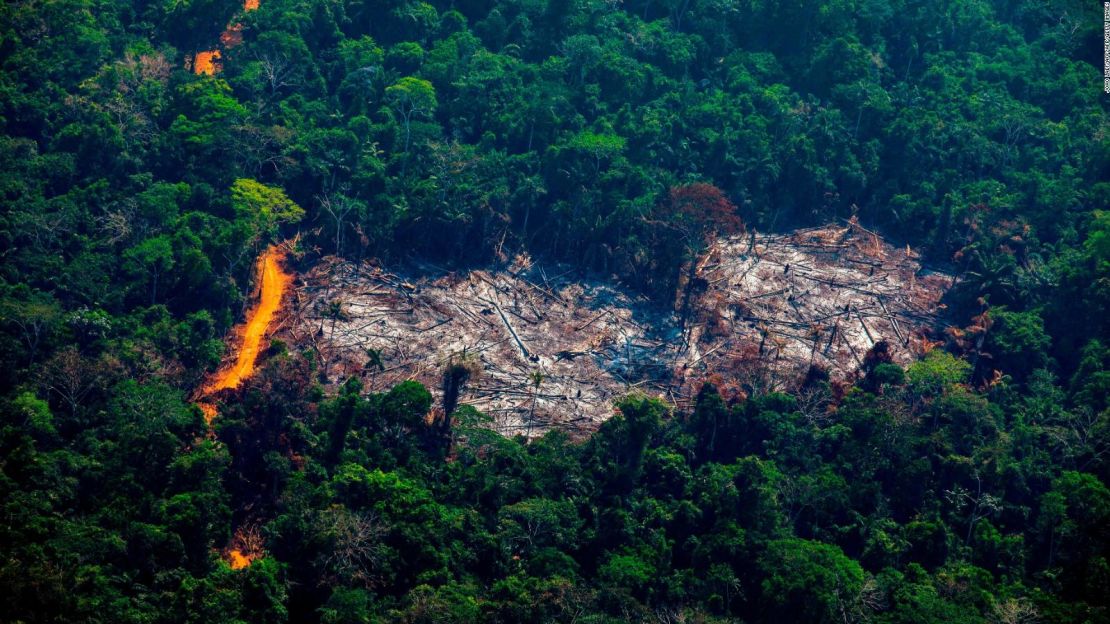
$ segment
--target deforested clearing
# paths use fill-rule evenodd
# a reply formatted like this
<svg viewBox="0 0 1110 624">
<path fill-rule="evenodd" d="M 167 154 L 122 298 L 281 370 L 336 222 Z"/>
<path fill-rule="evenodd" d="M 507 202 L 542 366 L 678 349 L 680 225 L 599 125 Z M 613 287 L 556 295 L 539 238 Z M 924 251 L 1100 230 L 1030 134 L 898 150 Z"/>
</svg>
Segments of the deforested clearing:
<svg viewBox="0 0 1110 624">
<path fill-rule="evenodd" d="M 398 270 L 328 258 L 306 274 L 295 296 L 288 338 L 320 351 L 324 377 L 331 385 L 356 375 L 373 390 L 386 389 L 405 379 L 416 379 L 441 395 L 445 365 L 460 357 L 476 363 L 475 373 L 461 392 L 460 401 L 488 414 L 501 433 L 535 436 L 555 426 L 576 433 L 589 432 L 613 413 L 613 400 L 635 388 L 679 405 L 687 404 L 701 383 L 711 378 L 738 393 L 796 389 L 811 370 L 825 371 L 834 382 L 854 379 L 868 352 L 880 342 L 895 362 L 905 365 L 931 347 L 942 326 L 937 314 L 942 296 L 953 283 L 952 277 L 923 269 L 913 249 L 892 247 L 875 234 L 852 222 L 779 234 L 752 234 L 718 241 L 700 260 L 693 289 L 693 308 L 684 324 L 672 310 L 661 309 L 605 280 L 582 279 L 562 267 L 546 266 L 522 256 L 509 266 L 456 273 L 425 267 Z"/>
</svg>

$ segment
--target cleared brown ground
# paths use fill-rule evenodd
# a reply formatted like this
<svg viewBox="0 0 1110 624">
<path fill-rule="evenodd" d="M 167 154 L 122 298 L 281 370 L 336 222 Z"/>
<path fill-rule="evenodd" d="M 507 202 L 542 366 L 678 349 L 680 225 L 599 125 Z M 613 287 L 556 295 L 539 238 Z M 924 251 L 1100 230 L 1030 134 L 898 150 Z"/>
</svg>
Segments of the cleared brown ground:
<svg viewBox="0 0 1110 624">
<path fill-rule="evenodd" d="M 355 374 L 372 390 L 383 390 L 405 379 L 416 379 L 439 395 L 444 366 L 451 358 L 468 357 L 481 372 L 465 387 L 460 400 L 490 415 L 501 433 L 535 435 L 555 426 L 575 432 L 590 431 L 613 413 L 612 401 L 635 388 L 679 404 L 688 401 L 702 381 L 712 378 L 744 393 L 791 388 L 815 365 L 836 380 L 850 380 L 875 342 L 886 341 L 896 362 L 906 364 L 927 348 L 939 328 L 936 309 L 952 278 L 922 270 L 915 251 L 892 247 L 853 222 L 797 231 L 786 235 L 751 235 L 720 241 L 700 260 L 694 305 L 684 329 L 676 315 L 602 282 L 574 279 L 566 268 L 536 265 L 524 256 L 505 269 L 449 273 L 434 269 L 391 272 L 369 263 L 358 265 L 329 257 L 308 273 L 295 293 L 287 337 L 298 344 L 314 346 L 324 358 L 327 381 L 335 384 Z"/>
</svg>

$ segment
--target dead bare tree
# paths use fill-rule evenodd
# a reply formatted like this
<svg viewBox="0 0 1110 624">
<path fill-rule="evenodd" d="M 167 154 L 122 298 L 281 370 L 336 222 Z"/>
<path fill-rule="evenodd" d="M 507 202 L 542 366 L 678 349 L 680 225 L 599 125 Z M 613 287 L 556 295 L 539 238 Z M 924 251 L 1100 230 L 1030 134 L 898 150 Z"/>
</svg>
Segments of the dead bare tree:
<svg viewBox="0 0 1110 624">
<path fill-rule="evenodd" d="M 269 169 L 270 173 L 279 173 L 293 161 L 286 153 L 286 148 L 292 137 L 292 132 L 281 126 L 265 126 L 257 117 L 234 127 L 231 137 L 234 144 L 233 156 L 244 168 L 257 174 Z"/>
<path fill-rule="evenodd" d="M 250 524 L 241 527 L 236 531 L 230 544 L 229 549 L 234 551 L 238 551 L 239 555 L 248 563 L 260 558 L 264 555 L 265 547 L 265 541 L 258 524 Z"/>
<path fill-rule="evenodd" d="M 1034 604 L 1025 598 L 1010 598 L 995 603 L 989 619 L 995 624 L 1036 624 L 1041 621 L 1040 614 Z"/>
<path fill-rule="evenodd" d="M 974 475 L 976 482 L 976 490 L 974 494 L 969 490 L 958 485 L 944 492 L 947 501 L 957 508 L 957 513 L 969 508 L 968 516 L 968 527 L 964 544 L 969 546 L 975 524 L 980 520 L 1001 510 L 1001 502 L 999 498 L 983 491 L 983 483 L 977 470 Z"/>
<path fill-rule="evenodd" d="M 1105 411 L 1097 413 L 1089 408 L 1081 408 L 1070 416 L 1065 424 L 1048 429 L 1052 438 L 1060 448 L 1065 458 L 1079 470 L 1088 470 L 1102 461 L 1110 452 L 1110 415 Z"/>
<path fill-rule="evenodd" d="M 343 225 L 347 217 L 358 205 L 356 201 L 340 193 L 326 193 L 318 198 L 319 205 L 329 216 L 335 225 L 334 243 L 335 247 L 335 253 L 337 257 L 342 255 L 342 247 Z"/>
<path fill-rule="evenodd" d="M 373 513 L 354 512 L 340 508 L 326 511 L 321 519 L 323 524 L 322 533 L 331 541 L 331 547 L 321 555 L 325 567 L 338 577 L 359 582 L 368 587 L 373 586 L 378 579 L 377 572 L 380 568 L 385 555 L 385 547 L 381 537 L 388 531 L 386 525 Z"/>
<path fill-rule="evenodd" d="M 46 363 L 41 373 L 41 383 L 46 390 L 60 399 L 69 409 L 75 415 L 86 397 L 95 389 L 104 382 L 107 371 L 102 362 L 91 361 L 80 354 L 75 346 L 69 346 L 61 350 Z"/>
<path fill-rule="evenodd" d="M 816 426 L 822 426 L 830 420 L 829 406 L 832 402 L 832 395 L 827 385 L 815 385 L 799 388 L 794 395 L 798 411 L 811 423 Z"/>
<path fill-rule="evenodd" d="M 106 210 L 105 214 L 97 217 L 98 229 L 105 237 L 105 242 L 111 245 L 127 240 L 132 235 L 135 220 L 133 200 L 129 200 Z"/>
<path fill-rule="evenodd" d="M 301 84 L 297 71 L 299 65 L 283 53 L 266 51 L 268 52 L 255 55 L 259 68 L 261 77 L 269 91 L 269 98 L 274 98 L 280 90 L 289 87 L 295 87 Z"/>
</svg>

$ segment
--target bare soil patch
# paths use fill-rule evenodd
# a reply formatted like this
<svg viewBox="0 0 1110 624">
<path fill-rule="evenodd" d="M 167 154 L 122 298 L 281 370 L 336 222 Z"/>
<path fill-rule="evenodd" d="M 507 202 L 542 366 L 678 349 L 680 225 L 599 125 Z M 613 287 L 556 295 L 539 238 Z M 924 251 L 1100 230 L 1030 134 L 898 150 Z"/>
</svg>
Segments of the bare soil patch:
<svg viewBox="0 0 1110 624">
<path fill-rule="evenodd" d="M 465 387 L 459 400 L 489 414 L 502 434 L 538 435 L 553 426 L 585 434 L 613 414 L 613 400 L 636 388 L 678 405 L 688 401 L 702 381 L 713 378 L 746 393 L 786 389 L 799 384 L 813 365 L 827 371 L 833 380 L 851 380 L 872 345 L 885 340 L 896 363 L 907 364 L 924 351 L 942 326 L 936 314 L 941 297 L 952 284 L 952 277 L 922 269 L 917 252 L 892 247 L 854 222 L 774 235 L 755 234 L 719 241 L 699 262 L 694 311 L 683 328 L 676 315 L 602 282 L 574 279 L 566 268 L 534 264 L 525 256 L 501 270 L 475 270 L 462 274 L 433 269 L 392 272 L 374 264 L 325 259 L 304 276 L 292 302 L 293 314 L 284 333 L 295 343 L 315 347 L 324 362 L 324 376 L 330 384 L 358 375 L 369 389 L 379 391 L 411 378 L 439 394 L 445 365 L 453 358 L 469 357 L 480 372 Z"/>
</svg>

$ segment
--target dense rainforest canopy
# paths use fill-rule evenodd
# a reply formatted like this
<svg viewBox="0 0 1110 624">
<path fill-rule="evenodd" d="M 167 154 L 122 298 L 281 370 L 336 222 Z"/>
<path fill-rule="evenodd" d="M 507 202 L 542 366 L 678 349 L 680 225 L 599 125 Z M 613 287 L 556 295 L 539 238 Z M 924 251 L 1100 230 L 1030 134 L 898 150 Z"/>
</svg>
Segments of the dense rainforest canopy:
<svg viewBox="0 0 1110 624">
<path fill-rule="evenodd" d="M 1110 622 L 1110 211 L 1110 100 L 1100 89 L 1100 3 L 1081 0 L 457 0 L 266 0 L 247 13 L 237 0 L 12 0 L 0 7 L 0 617 L 6 622 Z M 591 439 L 505 439 L 482 427 L 485 416 L 463 405 L 446 429 L 426 424 L 432 396 L 415 382 L 370 394 L 353 380 L 337 390 L 320 386 L 316 353 L 304 345 L 269 344 L 264 365 L 221 410 L 211 433 L 190 396 L 226 353 L 223 337 L 243 312 L 256 255 L 274 240 L 295 236 L 302 264 L 332 253 L 355 259 L 424 259 L 450 266 L 499 263 L 522 249 L 613 280 L 670 306 L 686 263 L 715 229 L 780 230 L 852 217 L 924 252 L 926 261 L 960 277 L 945 312 L 956 326 L 947 343 L 906 369 L 872 356 L 852 388 L 833 388 L 817 374 L 795 391 L 727 400 L 708 382 L 689 410 L 633 393 Z M 192 72 L 196 52 L 214 49 L 229 24 L 239 24 L 210 76 Z M 690 196 L 714 196 L 710 211 L 686 210 Z M 231 546 L 252 556 L 250 565 L 225 556 Z"/>
</svg>

